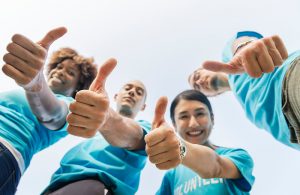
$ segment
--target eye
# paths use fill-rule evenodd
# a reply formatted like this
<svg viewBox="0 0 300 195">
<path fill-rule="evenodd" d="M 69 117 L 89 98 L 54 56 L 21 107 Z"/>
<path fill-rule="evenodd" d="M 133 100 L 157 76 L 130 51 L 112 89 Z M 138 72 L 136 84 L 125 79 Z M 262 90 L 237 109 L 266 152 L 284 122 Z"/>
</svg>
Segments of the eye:
<svg viewBox="0 0 300 195">
<path fill-rule="evenodd" d="M 75 76 L 75 72 L 73 71 L 68 71 L 68 74 L 72 76 Z"/>
<path fill-rule="evenodd" d="M 198 117 L 203 116 L 207 113 L 203 112 L 198 112 L 194 114 Z"/>
<path fill-rule="evenodd" d="M 143 94 L 143 91 L 141 90 L 137 90 L 137 94 L 140 96 L 144 95 Z"/>
<path fill-rule="evenodd" d="M 187 119 L 188 117 L 188 115 L 180 115 L 178 118 L 181 120 Z"/>
<path fill-rule="evenodd" d="M 58 69 L 62 69 L 64 67 L 60 64 L 61 63 L 57 64 L 56 68 Z"/>
<path fill-rule="evenodd" d="M 123 88 L 127 91 L 131 89 L 131 86 L 128 86 L 128 85 Z"/>
<path fill-rule="evenodd" d="M 197 81 L 200 77 L 200 73 L 198 71 L 196 74 L 195 72 L 194 81 Z"/>
</svg>

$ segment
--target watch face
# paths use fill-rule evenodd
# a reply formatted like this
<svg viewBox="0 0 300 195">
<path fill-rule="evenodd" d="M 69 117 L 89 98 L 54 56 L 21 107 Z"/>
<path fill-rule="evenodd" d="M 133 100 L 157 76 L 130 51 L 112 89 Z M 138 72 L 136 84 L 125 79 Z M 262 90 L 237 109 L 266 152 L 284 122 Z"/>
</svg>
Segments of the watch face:
<svg viewBox="0 0 300 195">
<path fill-rule="evenodd" d="M 180 140 L 180 156 L 182 160 L 186 155 L 186 147 L 184 143 Z"/>
</svg>

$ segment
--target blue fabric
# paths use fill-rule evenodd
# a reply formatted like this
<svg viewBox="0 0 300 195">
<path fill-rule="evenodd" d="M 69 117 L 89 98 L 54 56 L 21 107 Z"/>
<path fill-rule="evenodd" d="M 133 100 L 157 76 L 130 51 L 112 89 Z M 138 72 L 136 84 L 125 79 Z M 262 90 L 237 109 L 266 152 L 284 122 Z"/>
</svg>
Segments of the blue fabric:
<svg viewBox="0 0 300 195">
<path fill-rule="evenodd" d="M 56 142 L 63 137 L 67 135 L 67 130 L 66 132 L 67 123 L 61 129 L 56 131 L 50 130 L 41 125 L 37 119 L 31 111 L 28 103 L 26 97 L 24 90 L 21 89 L 5 92 L 0 93 L 0 137 L 4 139 L 12 145 L 16 150 L 20 152 L 24 160 L 25 166 L 25 170 L 29 165 L 31 160 L 34 154 L 46 148 Z M 56 95 L 59 99 L 65 101 L 68 105 L 73 99 L 73 98 L 60 95 Z"/>
<path fill-rule="evenodd" d="M 259 128 L 266 130 L 269 133 L 278 141 L 286 145 L 295 149 L 300 150 L 300 144 L 295 144 L 290 142 L 290 131 L 282 110 L 282 85 L 284 77 L 291 63 L 296 57 L 300 56 L 300 51 L 296 51 L 290 55 L 284 62 L 281 66 L 277 67 L 272 73 L 264 74 L 259 78 L 252 78 L 246 73 L 238 75 L 229 75 L 229 81 L 230 87 L 232 91 L 245 111 L 247 118 Z M 232 57 L 232 53 L 228 52 L 230 51 L 233 40 L 231 39 L 227 44 L 223 52 L 223 62 L 228 62 Z"/>
<path fill-rule="evenodd" d="M 14 157 L 10 152 L 4 145 L 0 143 L 0 171 L 0 194 L 3 195 L 15 194 L 21 175 L 17 162 Z"/>
<path fill-rule="evenodd" d="M 164 177 L 160 188 L 155 195 L 169 195 L 173 194 L 178 195 L 182 195 L 186 194 L 191 195 L 205 195 L 209 194 L 218 195 L 240 195 L 249 194 L 255 178 L 252 174 L 253 166 L 253 161 L 249 154 L 245 150 L 239 149 L 233 149 L 221 147 L 215 150 L 216 154 L 229 159 L 233 162 L 243 177 L 239 179 L 228 179 L 218 178 L 204 179 L 200 177 L 197 173 L 186 167 L 182 165 L 180 165 L 174 169 L 167 171 Z"/>
<path fill-rule="evenodd" d="M 232 50 L 232 46 L 235 39 L 245 36 L 258 38 L 259 39 L 263 38 L 264 37 L 260 34 L 256 32 L 252 31 L 240 31 L 242 32 L 238 32 L 235 36 L 228 40 L 223 50 L 222 56 L 222 60 L 224 63 L 228 63 L 232 58 L 233 57 Z"/>
<path fill-rule="evenodd" d="M 49 185 L 45 191 L 54 191 L 72 182 L 79 180 L 88 179 L 88 178 L 100 180 L 115 194 L 126 195 L 132 195 L 137 191 L 139 183 L 140 174 L 146 163 L 147 156 L 145 150 L 135 151 L 130 151 L 125 149 L 111 146 L 100 134 L 95 137 L 85 141 L 72 148 L 71 150 L 67 152 L 61 161 L 61 166 L 53 175 Z M 138 121 L 139 125 L 143 128 L 145 134 L 150 130 L 151 126 L 147 121 Z"/>
</svg>

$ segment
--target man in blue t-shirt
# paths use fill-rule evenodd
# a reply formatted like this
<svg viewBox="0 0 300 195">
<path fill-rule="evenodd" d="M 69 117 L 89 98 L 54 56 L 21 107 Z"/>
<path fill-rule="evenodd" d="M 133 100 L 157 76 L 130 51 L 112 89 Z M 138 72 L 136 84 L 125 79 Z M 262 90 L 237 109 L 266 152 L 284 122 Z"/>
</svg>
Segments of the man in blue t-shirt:
<svg viewBox="0 0 300 195">
<path fill-rule="evenodd" d="M 274 36 L 263 38 L 260 34 L 250 31 L 238 32 L 235 37 L 228 42 L 223 53 L 223 62 L 207 61 L 203 63 L 203 68 L 200 68 L 190 75 L 189 82 L 192 87 L 210 96 L 214 96 L 222 93 L 226 91 L 232 90 L 234 94 L 244 109 L 247 117 L 251 121 L 258 127 L 264 129 L 268 132 L 278 141 L 286 145 L 300 151 L 300 88 L 298 83 L 300 82 L 300 50 L 289 55 L 288 54 L 282 40 L 278 36 Z"/>
<path fill-rule="evenodd" d="M 94 195 L 108 194 L 133 195 L 137 191 L 141 172 L 145 165 L 147 157 L 145 150 L 145 146 L 144 137 L 150 129 L 150 124 L 143 120 L 136 121 L 134 120 L 139 112 L 144 110 L 147 92 L 143 83 L 138 80 L 127 82 L 115 96 L 117 107 L 116 112 L 109 108 L 107 95 L 104 88 L 105 71 L 100 70 L 95 82 L 91 86 L 90 91 L 82 91 L 86 94 L 78 93 L 86 98 L 76 96 L 76 102 L 69 105 L 73 115 L 68 116 L 68 121 L 73 131 L 79 129 L 76 127 L 83 127 L 82 131 L 87 130 L 93 133 L 79 132 L 74 132 L 84 137 L 91 135 L 95 132 L 92 127 L 101 133 L 77 145 L 67 152 L 61 160 L 60 167 L 53 175 L 49 185 L 42 194 L 48 194 L 52 195 L 67 194 L 77 195 L 85 194 Z M 103 107 L 86 107 L 86 105 L 92 105 L 95 102 Z M 100 121 L 103 115 L 104 122 Z M 86 113 L 85 120 L 82 118 Z"/>
<path fill-rule="evenodd" d="M 252 173 L 253 167 L 253 160 L 245 150 L 237 148 L 229 148 L 218 146 L 212 143 L 209 137 L 212 131 L 214 124 L 214 114 L 210 103 L 206 96 L 200 92 L 195 90 L 186 90 L 177 95 L 172 102 L 170 108 L 170 115 L 175 130 L 165 122 L 164 115 L 167 104 L 167 98 L 160 98 L 156 107 L 154 119 L 151 132 L 145 136 L 146 146 L 146 151 L 151 162 L 155 164 L 158 169 L 171 169 L 165 174 L 160 188 L 157 193 L 158 195 L 173 194 L 178 195 L 187 194 L 192 195 L 211 194 L 218 195 L 230 194 L 234 195 L 241 194 L 248 194 L 252 187 L 254 180 Z"/>
<path fill-rule="evenodd" d="M 96 74 L 96 67 L 90 59 L 82 57 L 74 50 L 70 48 L 63 48 L 58 50 L 52 54 L 48 66 L 48 80 L 44 79 L 43 68 L 48 48 L 52 42 L 59 38 L 66 32 L 66 28 L 59 28 L 51 30 L 40 42 L 35 43 L 22 35 L 17 34 L 12 37 L 12 42 L 7 47 L 8 53 L 4 55 L 3 59 L 5 63 L 2 69 L 5 74 L 15 80 L 24 90 L 19 89 L 0 93 L 0 179 L 0 194 L 14 194 L 16 190 L 21 176 L 28 167 L 33 155 L 55 143 L 60 139 L 67 135 L 65 117 L 68 112 L 68 105 L 73 99 L 77 91 L 88 88 Z"/>
</svg>

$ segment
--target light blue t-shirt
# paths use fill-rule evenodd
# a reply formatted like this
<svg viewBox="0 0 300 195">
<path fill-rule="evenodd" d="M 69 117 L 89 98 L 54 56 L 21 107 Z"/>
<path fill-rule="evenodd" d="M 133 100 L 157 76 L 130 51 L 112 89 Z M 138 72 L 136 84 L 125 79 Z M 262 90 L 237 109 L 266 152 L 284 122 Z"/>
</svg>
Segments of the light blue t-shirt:
<svg viewBox="0 0 300 195">
<path fill-rule="evenodd" d="M 245 150 L 241 149 L 234 149 L 219 147 L 214 151 L 219 155 L 232 161 L 240 172 L 243 178 L 237 179 L 228 179 L 218 178 L 204 179 L 200 177 L 197 173 L 183 165 L 180 165 L 174 169 L 167 172 L 164 177 L 160 188 L 155 195 L 222 195 L 239 195 L 248 194 L 251 189 L 255 179 L 252 174 L 253 166 L 253 161 L 249 154 Z"/>
<path fill-rule="evenodd" d="M 143 169 L 146 163 L 147 156 L 145 150 L 131 151 L 122 148 L 111 146 L 99 133 L 98 135 L 79 144 L 66 153 L 61 162 L 60 167 L 53 175 L 49 185 L 44 192 L 49 190 L 54 191 L 72 182 L 87 179 L 93 179 L 102 181 L 114 194 L 127 195 L 134 195 L 138 188 L 141 170 Z M 143 129 L 145 134 L 150 130 L 151 126 L 147 121 L 140 120 L 138 123 Z"/>
<path fill-rule="evenodd" d="M 296 57 L 300 56 L 300 51 L 298 51 L 293 53 L 286 59 L 282 65 L 276 68 L 273 72 L 269 73 L 265 73 L 259 78 L 252 78 L 246 73 L 238 75 L 229 75 L 229 81 L 230 87 L 232 91 L 242 106 L 245 111 L 247 118 L 259 128 L 263 129 L 270 133 L 276 140 L 286 145 L 295 149 L 300 150 L 300 144 L 295 144 L 290 142 L 290 131 L 282 110 L 282 85 L 284 77 L 291 63 Z M 228 62 L 232 58 L 231 47 L 232 43 L 234 39 L 231 39 L 226 46 L 223 52 L 223 62 Z"/>
<path fill-rule="evenodd" d="M 14 90 L 0 93 L 0 137 L 6 140 L 12 146 L 22 155 L 25 166 L 25 170 L 29 165 L 31 160 L 34 154 L 46 148 L 56 142 L 63 137 L 67 135 L 66 124 L 61 129 L 56 131 L 50 130 L 40 124 L 38 120 L 32 112 L 26 98 L 25 91 L 21 89 L 17 89 L 19 90 Z M 73 98 L 60 95 L 56 95 L 58 99 L 65 101 L 68 105 L 73 99 Z"/>
</svg>

